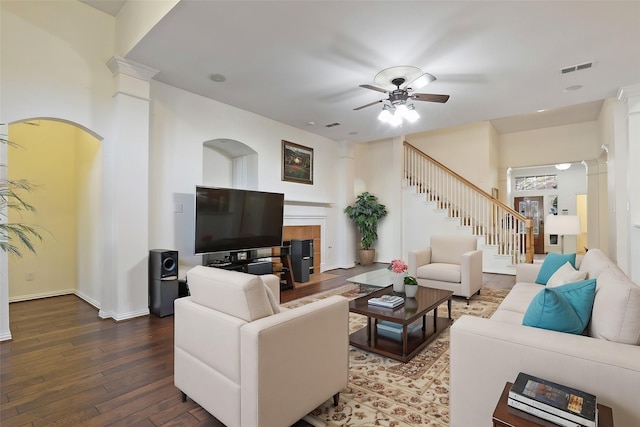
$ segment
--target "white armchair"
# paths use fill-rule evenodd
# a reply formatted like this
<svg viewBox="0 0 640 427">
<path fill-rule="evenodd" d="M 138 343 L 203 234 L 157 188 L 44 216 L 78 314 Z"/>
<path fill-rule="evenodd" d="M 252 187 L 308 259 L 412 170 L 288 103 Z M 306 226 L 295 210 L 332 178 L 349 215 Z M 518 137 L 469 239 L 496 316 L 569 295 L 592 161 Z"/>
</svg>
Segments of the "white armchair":
<svg viewBox="0 0 640 427">
<path fill-rule="evenodd" d="M 183 392 L 183 402 L 189 397 L 228 427 L 290 426 L 331 397 L 337 406 L 340 391 L 348 384 L 348 300 L 340 296 L 334 296 L 289 310 L 279 307 L 279 279 L 273 275 L 257 276 L 201 266 L 197 266 L 186 274 L 191 296 L 175 300 L 174 384 Z"/>
<path fill-rule="evenodd" d="M 416 277 L 419 285 L 452 291 L 454 295 L 466 297 L 468 303 L 471 296 L 480 292 L 482 284 L 482 251 L 477 249 L 477 238 L 472 236 L 432 236 L 430 246 L 409 252 L 408 257 L 408 271 L 409 275 Z"/>
</svg>

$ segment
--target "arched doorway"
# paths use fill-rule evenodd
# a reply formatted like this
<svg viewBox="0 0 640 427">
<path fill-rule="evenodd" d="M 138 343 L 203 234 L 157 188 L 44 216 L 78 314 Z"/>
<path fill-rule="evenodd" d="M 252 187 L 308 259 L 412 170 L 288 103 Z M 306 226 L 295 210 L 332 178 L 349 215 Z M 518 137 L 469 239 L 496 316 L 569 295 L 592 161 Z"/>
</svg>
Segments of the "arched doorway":
<svg viewBox="0 0 640 427">
<path fill-rule="evenodd" d="M 22 257 L 8 257 L 9 302 L 74 293 L 99 308 L 102 289 L 100 265 L 101 243 L 100 235 L 101 201 L 101 146 L 99 137 L 75 123 L 49 118 L 36 118 L 9 124 L 8 139 L 20 146 L 7 148 L 7 177 L 12 180 L 24 179 L 36 186 L 35 191 L 24 195 L 35 208 L 35 212 L 20 216 L 9 209 L 8 221 L 34 224 L 41 232 L 44 241 L 36 245 L 36 255 L 24 249 Z"/>
</svg>

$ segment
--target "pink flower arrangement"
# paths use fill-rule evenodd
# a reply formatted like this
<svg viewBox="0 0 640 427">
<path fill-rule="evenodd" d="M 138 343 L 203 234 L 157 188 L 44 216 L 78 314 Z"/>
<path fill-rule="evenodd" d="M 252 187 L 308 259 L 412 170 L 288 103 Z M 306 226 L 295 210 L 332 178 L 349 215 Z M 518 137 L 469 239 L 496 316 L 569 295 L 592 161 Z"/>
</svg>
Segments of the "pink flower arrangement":
<svg viewBox="0 0 640 427">
<path fill-rule="evenodd" d="M 404 273 L 408 271 L 408 265 L 403 261 L 399 259 L 395 259 L 393 260 L 392 260 L 388 268 L 390 270 L 394 272 L 395 273 Z"/>
</svg>

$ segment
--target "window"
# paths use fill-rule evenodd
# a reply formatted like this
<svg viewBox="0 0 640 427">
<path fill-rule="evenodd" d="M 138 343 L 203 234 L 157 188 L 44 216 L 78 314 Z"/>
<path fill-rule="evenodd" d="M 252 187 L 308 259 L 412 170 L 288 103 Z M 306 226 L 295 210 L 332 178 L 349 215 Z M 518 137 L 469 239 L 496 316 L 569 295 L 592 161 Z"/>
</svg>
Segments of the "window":
<svg viewBox="0 0 640 427">
<path fill-rule="evenodd" d="M 515 191 L 531 191 L 538 190 L 557 189 L 557 175 L 538 175 L 540 176 L 535 176 L 515 177 Z"/>
</svg>

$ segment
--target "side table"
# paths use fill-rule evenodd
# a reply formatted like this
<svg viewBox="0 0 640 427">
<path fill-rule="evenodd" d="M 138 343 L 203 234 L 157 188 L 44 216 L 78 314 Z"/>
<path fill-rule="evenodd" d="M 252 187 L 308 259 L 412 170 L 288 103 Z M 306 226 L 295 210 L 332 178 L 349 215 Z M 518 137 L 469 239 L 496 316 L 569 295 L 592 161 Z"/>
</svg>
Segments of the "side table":
<svg viewBox="0 0 640 427">
<path fill-rule="evenodd" d="M 513 383 L 507 382 L 504 388 L 499 400 L 493 413 L 493 427 L 557 427 L 557 424 L 555 424 L 514 408 L 507 406 L 508 393 Z M 613 427 L 613 417 L 611 408 L 597 403 L 598 413 L 598 427 Z"/>
</svg>

